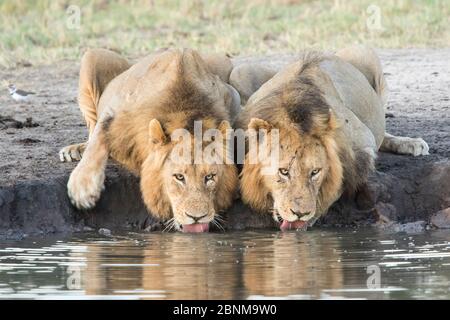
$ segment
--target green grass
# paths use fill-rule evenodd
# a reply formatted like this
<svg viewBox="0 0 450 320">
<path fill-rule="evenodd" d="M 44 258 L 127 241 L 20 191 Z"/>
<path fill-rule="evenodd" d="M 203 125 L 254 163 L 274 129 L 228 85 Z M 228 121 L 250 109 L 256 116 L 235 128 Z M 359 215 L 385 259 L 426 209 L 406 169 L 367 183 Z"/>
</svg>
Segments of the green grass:
<svg viewBox="0 0 450 320">
<path fill-rule="evenodd" d="M 370 5 L 378 5 L 376 0 L 297 1 L 293 0 L 208 1 L 154 0 L 109 1 L 67 0 L 63 1 L 47 0 L 0 0 L 0 67 L 13 67 L 22 62 L 30 62 L 35 65 L 44 64 L 63 59 L 78 59 L 86 48 L 97 47 L 109 48 L 130 56 L 139 56 L 161 47 L 191 47 L 206 51 L 220 51 L 235 55 L 261 53 L 297 51 L 304 48 L 333 49 L 354 43 L 364 43 L 381 48 L 424 47 L 445 47 L 450 45 L 450 7 L 447 0 L 401 0 L 379 1 L 382 30 L 369 30 L 366 23 L 370 15 L 367 10 Z M 77 5 L 81 11 L 80 29 L 68 29 L 66 24 L 69 15 L 66 11 L 69 5 Z"/>
</svg>

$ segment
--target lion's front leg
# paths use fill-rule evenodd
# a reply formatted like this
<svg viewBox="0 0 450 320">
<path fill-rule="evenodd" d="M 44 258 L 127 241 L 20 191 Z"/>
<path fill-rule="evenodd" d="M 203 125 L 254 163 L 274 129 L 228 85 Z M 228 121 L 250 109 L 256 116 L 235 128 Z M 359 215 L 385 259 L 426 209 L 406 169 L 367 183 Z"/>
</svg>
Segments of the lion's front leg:
<svg viewBox="0 0 450 320">
<path fill-rule="evenodd" d="M 105 169 L 109 153 L 107 144 L 105 140 L 104 132 L 101 123 L 98 123 L 95 128 L 92 136 L 88 144 L 81 160 L 70 176 L 68 183 L 68 195 L 72 204 L 79 209 L 89 209 L 93 208 L 100 197 L 101 193 L 104 188 L 105 173 Z"/>
<path fill-rule="evenodd" d="M 415 138 L 396 136 L 391 135 L 386 132 L 381 146 L 380 151 L 395 153 L 400 154 L 417 156 L 429 154 L 429 147 L 427 143 L 421 138 Z"/>
</svg>

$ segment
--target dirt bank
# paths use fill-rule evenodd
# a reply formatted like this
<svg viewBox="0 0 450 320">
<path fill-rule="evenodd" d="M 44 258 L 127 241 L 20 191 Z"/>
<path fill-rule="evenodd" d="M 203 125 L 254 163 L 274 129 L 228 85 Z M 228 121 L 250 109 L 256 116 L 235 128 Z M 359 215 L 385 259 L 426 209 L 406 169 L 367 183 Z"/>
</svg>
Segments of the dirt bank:
<svg viewBox="0 0 450 320">
<path fill-rule="evenodd" d="M 66 197 L 65 186 L 68 176 L 75 164 L 58 162 L 58 151 L 62 146 L 83 141 L 88 137 L 76 102 L 78 63 L 63 61 L 52 66 L 30 67 L 13 70 L 0 70 L 0 82 L 5 80 L 15 83 L 19 88 L 37 93 L 30 102 L 18 103 L 11 99 L 5 88 L 0 95 L 0 234 L 12 236 L 27 234 L 80 230 L 85 226 L 117 228 L 121 227 L 142 228 L 157 228 L 158 224 L 147 216 L 139 195 L 138 180 L 114 164 L 108 166 L 106 188 L 98 207 L 91 212 L 77 212 L 70 205 Z M 415 158 L 381 153 L 377 165 L 378 172 L 372 177 L 370 185 L 355 198 L 345 199 L 334 206 L 330 215 L 320 223 L 328 225 L 358 225 L 382 219 L 386 221 L 403 221 L 428 220 L 431 214 L 450 206 L 450 49 L 418 50 L 379 50 L 391 92 L 388 104 L 387 128 L 390 133 L 424 138 L 430 145 L 430 156 Z M 230 228 L 259 227 L 271 226 L 270 218 L 259 221 L 237 203 L 228 218 Z M 278 55 L 274 56 L 237 58 L 234 62 L 257 61 L 284 64 L 292 60 L 295 55 Z"/>
</svg>

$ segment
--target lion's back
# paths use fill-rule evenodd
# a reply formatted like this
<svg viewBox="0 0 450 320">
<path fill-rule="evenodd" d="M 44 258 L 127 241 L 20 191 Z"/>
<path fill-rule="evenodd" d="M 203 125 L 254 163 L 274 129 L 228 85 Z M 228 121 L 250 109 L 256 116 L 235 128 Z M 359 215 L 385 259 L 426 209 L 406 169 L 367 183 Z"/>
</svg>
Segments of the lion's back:
<svg viewBox="0 0 450 320">
<path fill-rule="evenodd" d="M 353 127 L 358 129 L 351 130 L 349 134 L 353 137 L 360 135 L 373 135 L 377 149 L 381 144 L 385 131 L 385 122 L 384 109 L 382 101 L 364 75 L 352 65 L 336 57 L 331 57 L 321 62 L 320 68 L 326 75 L 328 79 L 318 84 L 328 97 L 332 96 L 337 99 L 340 103 L 335 103 L 334 108 L 337 115 L 341 117 L 344 127 L 349 121 Z M 355 116 L 348 116 L 348 111 Z M 366 138 L 372 140 L 372 136 Z M 369 129 L 370 133 L 366 131 Z"/>
</svg>

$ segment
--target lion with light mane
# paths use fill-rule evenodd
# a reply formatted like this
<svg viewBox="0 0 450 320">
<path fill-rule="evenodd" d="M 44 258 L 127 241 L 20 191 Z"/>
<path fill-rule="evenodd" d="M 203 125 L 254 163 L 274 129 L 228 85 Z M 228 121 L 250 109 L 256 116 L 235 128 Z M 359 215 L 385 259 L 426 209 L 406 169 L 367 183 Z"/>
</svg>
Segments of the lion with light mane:
<svg viewBox="0 0 450 320">
<path fill-rule="evenodd" d="M 133 65 L 115 53 L 107 50 L 89 50 L 84 56 L 81 64 L 79 90 L 79 106 L 85 118 L 89 132 L 89 142 L 65 147 L 60 152 L 61 161 L 81 160 L 70 176 L 68 183 L 68 194 L 73 205 L 80 209 L 90 209 L 94 207 L 104 189 L 105 167 L 109 156 L 140 176 L 140 183 L 143 200 L 151 214 L 169 223 L 168 227 L 190 232 L 201 232 L 208 231 L 210 223 L 218 224 L 219 213 L 232 205 L 238 186 L 237 170 L 234 164 L 208 163 L 180 163 L 173 161 L 172 152 L 180 142 L 170 138 L 177 129 L 187 130 L 194 144 L 193 128 L 196 121 L 201 121 L 203 131 L 214 129 L 224 133 L 231 128 L 229 122 L 233 120 L 240 107 L 239 94 L 227 83 L 232 69 L 231 61 L 227 57 L 219 55 L 201 55 L 193 50 L 163 50 L 150 55 Z M 211 141 L 201 141 L 201 147 L 206 148 Z"/>
<path fill-rule="evenodd" d="M 381 150 L 417 156 L 428 154 L 428 145 L 420 138 L 397 137 L 385 133 L 385 105 L 387 93 L 387 87 L 379 59 L 372 49 L 360 46 L 356 46 L 330 54 L 310 53 L 279 71 L 264 66 L 247 64 L 236 67 L 230 76 L 230 83 L 239 91 L 242 101 L 247 101 L 235 124 L 236 128 L 272 131 L 277 128 L 280 140 L 278 170 L 272 174 L 261 174 L 261 164 L 251 163 L 246 155 L 241 175 L 241 193 L 243 201 L 255 211 L 273 214 L 275 220 L 281 222 L 280 229 L 303 229 L 312 224 L 346 191 L 353 192 L 366 182 L 369 174 L 373 169 L 377 151 Z"/>
</svg>

